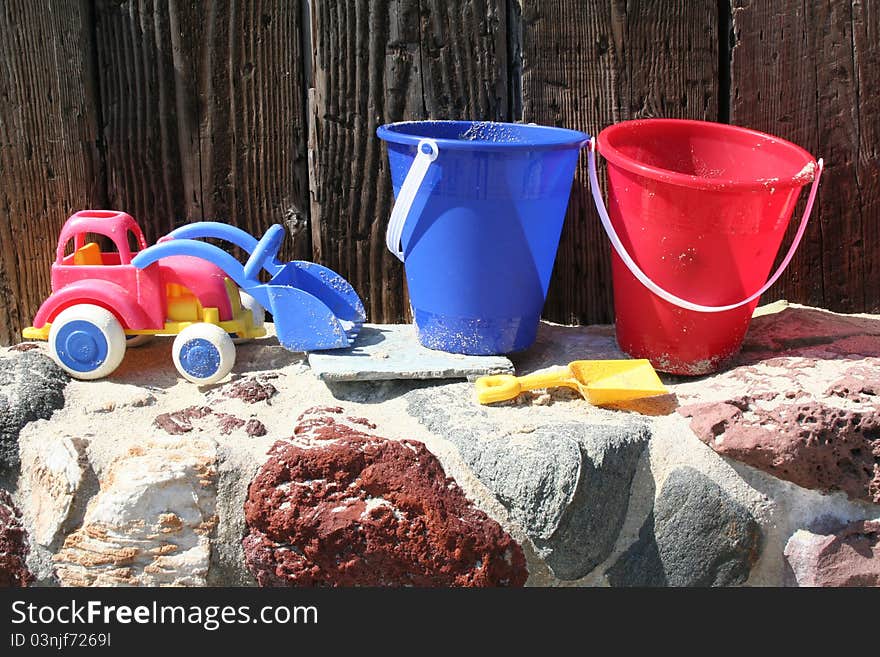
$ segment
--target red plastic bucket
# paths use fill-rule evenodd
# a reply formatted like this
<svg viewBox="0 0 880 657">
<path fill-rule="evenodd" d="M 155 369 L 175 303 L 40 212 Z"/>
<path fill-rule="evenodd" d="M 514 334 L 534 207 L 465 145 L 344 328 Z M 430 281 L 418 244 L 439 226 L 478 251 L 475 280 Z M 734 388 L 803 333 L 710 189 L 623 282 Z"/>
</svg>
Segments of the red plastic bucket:
<svg viewBox="0 0 880 657">
<path fill-rule="evenodd" d="M 609 205 L 606 212 L 595 171 L 595 142 L 589 152 L 590 180 L 596 205 L 613 247 L 612 260 L 617 340 L 623 350 L 635 358 L 648 358 L 659 371 L 696 376 L 717 370 L 725 360 L 738 352 L 760 295 L 773 284 L 789 263 L 803 235 L 815 198 L 823 162 L 790 142 L 757 131 L 711 122 L 665 119 L 650 119 L 618 123 L 607 128 L 598 135 L 598 150 L 607 160 Z M 800 227 L 784 261 L 773 275 L 767 279 L 803 185 L 813 182 Z"/>
</svg>

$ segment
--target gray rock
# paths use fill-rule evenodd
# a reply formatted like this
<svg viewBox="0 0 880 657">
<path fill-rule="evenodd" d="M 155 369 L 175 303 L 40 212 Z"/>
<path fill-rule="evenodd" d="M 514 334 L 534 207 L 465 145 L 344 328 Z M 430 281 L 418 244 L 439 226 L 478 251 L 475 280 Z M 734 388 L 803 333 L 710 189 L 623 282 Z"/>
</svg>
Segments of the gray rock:
<svg viewBox="0 0 880 657">
<path fill-rule="evenodd" d="M 616 587 L 636 586 L 649 587 L 661 587 L 669 585 L 660 554 L 655 534 L 655 520 L 653 510 L 648 516 L 640 528 L 638 538 L 627 550 L 605 573 L 610 585 Z"/>
<path fill-rule="evenodd" d="M 8 357 L 0 358 L 0 477 L 7 477 L 13 474 L 19 466 L 18 437 L 22 428 L 30 422 L 39 419 L 48 419 L 54 411 L 64 406 L 64 389 L 70 378 L 51 359 L 36 350 L 14 353 Z"/>
<path fill-rule="evenodd" d="M 514 369 L 510 360 L 503 356 L 474 356 L 455 354 L 429 349 L 419 344 L 414 325 L 377 325 L 365 324 L 358 336 L 355 346 L 349 349 L 340 349 L 309 353 L 308 358 L 310 367 L 319 379 L 327 382 L 350 381 L 368 381 L 398 379 L 441 379 L 470 378 L 487 374 L 513 373 Z"/>
<path fill-rule="evenodd" d="M 210 564 L 206 582 L 210 586 L 256 586 L 256 581 L 247 568 L 241 539 L 247 532 L 243 510 L 250 483 L 260 469 L 262 462 L 253 458 L 249 452 L 238 450 L 228 445 L 222 445 L 218 447 L 217 507 L 218 526 L 211 542 Z"/>
<path fill-rule="evenodd" d="M 473 402 L 471 385 L 453 384 L 442 387 L 414 390 L 407 394 L 408 410 L 430 430 L 455 444 L 465 462 L 506 508 L 511 519 L 521 525 L 556 577 L 567 580 L 577 579 L 589 573 L 610 554 L 625 517 L 633 475 L 638 461 L 649 439 L 649 431 L 645 423 L 635 420 L 612 426 L 586 423 L 578 421 L 544 424 L 527 433 L 515 435 L 491 420 L 485 409 Z"/>
<path fill-rule="evenodd" d="M 732 498 L 718 485 L 695 468 L 679 467 L 669 474 L 655 502 L 654 509 L 642 526 L 637 541 L 605 572 L 611 586 L 727 586 L 741 584 L 747 580 L 751 569 L 759 555 L 761 536 L 759 526 L 748 509 Z"/>
</svg>

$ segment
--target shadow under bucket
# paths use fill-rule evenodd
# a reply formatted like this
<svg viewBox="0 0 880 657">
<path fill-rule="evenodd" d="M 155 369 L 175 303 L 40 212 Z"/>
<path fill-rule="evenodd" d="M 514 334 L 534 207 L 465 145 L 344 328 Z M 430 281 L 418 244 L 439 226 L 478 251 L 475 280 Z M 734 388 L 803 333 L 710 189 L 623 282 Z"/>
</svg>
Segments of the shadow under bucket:
<svg viewBox="0 0 880 657">
<path fill-rule="evenodd" d="M 534 341 L 553 267 L 580 149 L 589 142 L 589 136 L 581 132 L 544 126 L 468 121 L 422 121 L 388 124 L 377 128 L 377 136 L 387 142 L 390 170 L 396 201 L 388 227 L 387 247 L 403 261 L 413 313 L 420 343 L 429 348 L 470 355 L 504 354 L 525 349 Z"/>
<path fill-rule="evenodd" d="M 606 211 L 598 185 L 593 145 L 589 154 L 591 189 L 604 227 L 612 243 L 612 265 L 617 337 L 620 347 L 633 358 L 648 358 L 657 370 L 675 374 L 696 375 L 711 373 L 739 351 L 753 312 L 761 295 L 776 281 L 790 261 L 804 233 L 815 197 L 823 165 L 805 150 L 789 142 L 764 133 L 723 124 L 670 118 L 621 122 L 600 132 L 596 146 L 607 162 L 609 205 Z M 777 271 L 767 280 L 803 185 L 813 184 L 796 237 Z"/>
</svg>

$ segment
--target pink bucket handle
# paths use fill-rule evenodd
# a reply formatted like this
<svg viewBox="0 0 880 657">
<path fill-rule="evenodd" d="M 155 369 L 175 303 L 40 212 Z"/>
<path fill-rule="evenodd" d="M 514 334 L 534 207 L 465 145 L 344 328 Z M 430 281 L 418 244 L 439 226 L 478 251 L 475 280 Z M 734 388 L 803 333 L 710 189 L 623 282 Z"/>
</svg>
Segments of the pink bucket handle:
<svg viewBox="0 0 880 657">
<path fill-rule="evenodd" d="M 804 212 L 796 235 L 783 261 L 777 270 L 759 290 L 742 301 L 732 304 L 720 306 L 709 306 L 693 303 L 672 294 L 658 285 L 641 270 L 626 250 L 614 228 L 601 195 L 597 175 L 595 157 L 596 148 L 595 139 L 591 139 L 588 154 L 588 163 L 590 184 L 593 197 L 602 225 L 618 255 L 634 276 L 649 290 L 666 301 L 683 309 L 706 313 L 715 313 L 736 309 L 757 299 L 773 285 L 786 269 L 793 257 L 804 234 L 814 203 L 818 189 L 818 185 L 824 166 L 822 158 L 818 159 L 817 168 Z"/>
</svg>

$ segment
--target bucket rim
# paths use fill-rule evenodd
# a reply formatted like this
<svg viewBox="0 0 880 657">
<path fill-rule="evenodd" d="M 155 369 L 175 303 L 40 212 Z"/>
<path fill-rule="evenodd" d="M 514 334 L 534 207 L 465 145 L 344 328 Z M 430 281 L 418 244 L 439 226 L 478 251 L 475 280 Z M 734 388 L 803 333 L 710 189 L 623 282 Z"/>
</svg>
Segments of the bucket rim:
<svg viewBox="0 0 880 657">
<path fill-rule="evenodd" d="M 597 146 L 601 154 L 609 163 L 628 171 L 658 181 L 689 188 L 717 191 L 765 191 L 771 184 L 775 189 L 801 187 L 813 181 L 818 167 L 817 159 L 803 148 L 789 141 L 771 134 L 749 128 L 716 122 L 685 119 L 652 118 L 654 119 L 638 119 L 619 122 L 606 127 L 597 135 Z M 688 174 L 643 163 L 623 153 L 609 143 L 617 131 L 631 130 L 642 125 L 660 126 L 669 125 L 701 127 L 716 131 L 756 137 L 795 153 L 805 160 L 803 168 L 792 176 L 767 179 L 710 178 Z"/>
<path fill-rule="evenodd" d="M 436 142 L 440 150 L 480 151 L 491 150 L 503 151 L 520 150 L 553 150 L 575 148 L 579 149 L 589 144 L 591 138 L 589 134 L 572 129 L 528 123 L 517 123 L 475 120 L 414 120 L 395 122 L 379 126 L 376 130 L 377 136 L 384 141 L 399 144 L 417 146 L 420 140 L 428 138 Z M 535 134 L 535 138 L 527 141 L 505 142 L 472 139 L 455 139 L 436 137 L 429 134 L 413 134 L 399 130 L 404 127 L 460 124 L 463 131 L 473 125 L 486 124 L 524 129 Z"/>
</svg>

